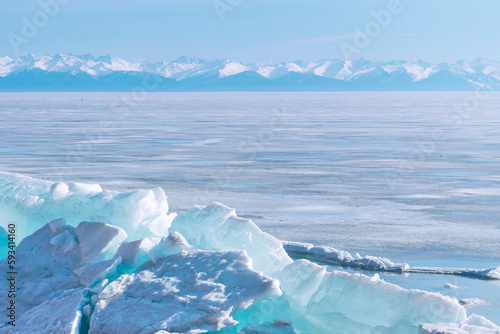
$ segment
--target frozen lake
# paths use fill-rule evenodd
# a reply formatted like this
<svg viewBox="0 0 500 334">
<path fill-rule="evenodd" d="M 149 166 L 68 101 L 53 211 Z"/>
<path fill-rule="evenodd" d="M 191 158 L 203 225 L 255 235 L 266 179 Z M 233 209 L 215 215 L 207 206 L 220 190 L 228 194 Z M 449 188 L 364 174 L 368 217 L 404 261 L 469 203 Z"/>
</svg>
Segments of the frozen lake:
<svg viewBox="0 0 500 334">
<path fill-rule="evenodd" d="M 0 169 L 54 181 L 98 182 L 108 189 L 124 190 L 162 186 L 168 195 L 172 211 L 182 212 L 194 205 L 218 201 L 235 208 L 240 216 L 252 218 L 262 229 L 281 239 L 327 245 L 352 252 L 387 257 L 394 261 L 424 266 L 487 268 L 500 265 L 500 94 L 478 95 L 472 92 L 458 93 L 174 93 L 148 94 L 146 98 L 130 102 L 131 95 L 126 93 L 0 94 Z M 449 292 L 464 298 L 500 295 L 500 287 L 486 282 L 461 278 L 386 275 L 385 279 L 407 288 L 418 288 L 445 293 L 443 284 L 460 281 L 465 290 Z M 492 303 L 473 311 L 497 322 L 498 300 L 488 300 Z"/>
<path fill-rule="evenodd" d="M 150 94 L 145 98 L 130 102 L 131 95 L 126 93 L 0 94 L 0 169 L 55 181 L 75 180 L 100 183 L 109 188 L 122 190 L 163 186 L 174 211 L 182 211 L 196 204 L 205 204 L 218 201 L 235 208 L 240 215 L 252 218 L 260 227 L 281 239 L 328 245 L 354 252 L 388 257 L 395 261 L 436 265 L 453 260 L 453 265 L 481 267 L 498 265 L 500 261 L 500 146 L 499 119 L 500 94 L 493 93 L 486 97 L 465 93 L 179 93 Z"/>
</svg>

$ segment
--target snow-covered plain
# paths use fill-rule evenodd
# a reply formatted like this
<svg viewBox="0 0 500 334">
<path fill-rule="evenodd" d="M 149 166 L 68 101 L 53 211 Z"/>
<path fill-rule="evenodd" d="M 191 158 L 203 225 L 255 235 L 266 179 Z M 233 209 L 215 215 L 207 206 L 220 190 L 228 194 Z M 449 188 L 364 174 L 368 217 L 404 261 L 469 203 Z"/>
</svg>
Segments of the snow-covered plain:
<svg viewBox="0 0 500 334">
<path fill-rule="evenodd" d="M 74 314 L 50 320 L 63 326 L 89 327 L 102 309 L 102 318 L 120 323 L 113 311 L 113 296 L 134 304 L 134 293 L 146 282 L 165 280 L 160 266 L 183 266 L 190 256 L 193 264 L 207 253 L 207 262 L 222 264 L 209 270 L 232 277 L 232 260 L 248 275 L 262 282 L 279 280 L 279 291 L 273 285 L 262 294 L 230 298 L 222 292 L 222 301 L 202 290 L 196 297 L 213 302 L 213 325 L 251 332 L 331 332 L 335 321 L 338 333 L 384 331 L 388 333 L 416 332 L 422 323 L 455 323 L 464 328 L 493 325 L 467 317 L 476 312 L 498 323 L 500 287 L 497 282 L 500 249 L 498 228 L 500 184 L 498 176 L 497 107 L 500 95 L 474 100 L 474 93 L 288 94 L 151 94 L 144 100 L 123 106 L 124 94 L 13 94 L 0 96 L 0 169 L 47 179 L 43 181 L 9 173 L 0 174 L 0 210 L 5 221 L 17 221 L 19 238 L 36 233 L 49 233 L 43 239 L 30 238 L 41 249 L 65 262 L 60 291 L 55 273 L 60 267 L 43 266 L 50 280 L 38 283 L 31 267 L 28 280 L 38 284 L 24 287 L 26 292 L 42 298 L 47 287 L 46 299 L 19 307 L 35 317 L 56 312 L 57 308 L 75 310 Z M 300 259 L 293 263 L 278 240 L 315 244 L 306 258 L 321 262 L 317 255 L 342 256 L 345 261 L 332 261 L 326 268 Z M 98 296 L 106 287 L 123 289 L 126 295 L 111 295 L 107 310 L 100 308 L 109 301 Z M 167 288 L 187 292 L 192 286 L 170 282 Z M 221 201 L 257 223 L 237 217 L 232 209 L 212 201 Z M 382 280 L 404 286 L 407 291 L 379 280 L 372 270 L 378 270 Z M 25 317 L 19 322 L 27 326 L 41 325 Z M 168 293 L 161 298 L 181 298 L 185 293 Z M 59 221 L 45 227 L 46 222 L 65 217 L 68 227 Z M 195 285 L 204 278 L 195 273 L 189 277 Z M 477 101 L 477 108 L 463 107 L 464 101 Z M 426 292 L 408 292 L 413 288 L 437 292 L 448 297 Z M 454 276 L 458 272 L 491 280 Z M 84 237 L 93 231 L 101 236 L 98 240 Z M 475 297 L 487 303 L 466 304 Z M 167 303 L 159 306 L 177 314 Z M 232 282 L 215 282 L 228 288 Z M 433 308 L 427 314 L 423 304 Z M 457 109 L 464 118 L 456 119 Z M 426 325 L 421 330 L 439 327 Z"/>
</svg>

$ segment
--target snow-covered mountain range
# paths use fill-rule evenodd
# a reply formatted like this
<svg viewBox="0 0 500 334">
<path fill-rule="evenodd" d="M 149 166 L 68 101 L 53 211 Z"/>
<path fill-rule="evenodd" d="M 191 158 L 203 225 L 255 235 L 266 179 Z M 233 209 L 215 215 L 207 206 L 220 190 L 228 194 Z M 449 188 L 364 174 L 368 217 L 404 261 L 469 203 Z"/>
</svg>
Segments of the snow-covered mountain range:
<svg viewBox="0 0 500 334">
<path fill-rule="evenodd" d="M 158 91 L 304 91 L 316 90 L 323 91 L 397 90 L 401 91 L 424 90 L 451 90 L 500 89 L 500 62 L 482 58 L 471 61 L 460 61 L 453 63 L 431 63 L 423 61 L 378 61 L 361 58 L 356 60 L 322 60 L 310 62 L 300 61 L 276 63 L 245 63 L 229 60 L 205 60 L 198 58 L 184 56 L 170 62 L 131 62 L 111 56 L 56 54 L 43 56 L 27 55 L 18 57 L 0 56 L 0 91 L 120 91 L 142 86 L 147 90 Z"/>
</svg>

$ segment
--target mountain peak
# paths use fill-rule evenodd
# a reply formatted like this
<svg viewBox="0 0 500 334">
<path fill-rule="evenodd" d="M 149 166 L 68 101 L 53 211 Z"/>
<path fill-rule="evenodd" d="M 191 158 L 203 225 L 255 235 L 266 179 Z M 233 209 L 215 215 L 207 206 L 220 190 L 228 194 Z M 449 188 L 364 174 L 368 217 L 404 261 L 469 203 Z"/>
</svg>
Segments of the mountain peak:
<svg viewBox="0 0 500 334">
<path fill-rule="evenodd" d="M 246 63 L 229 59 L 207 60 L 185 55 L 170 62 L 131 62 L 111 55 L 95 56 L 91 54 L 75 55 L 68 53 L 59 53 L 51 55 L 38 56 L 30 54 L 19 57 L 0 57 L 0 80 L 9 81 L 5 78 L 13 78 L 19 75 L 29 77 L 29 71 L 36 69 L 48 75 L 53 72 L 69 76 L 64 80 L 72 80 L 73 76 L 83 73 L 97 80 L 102 77 L 115 73 L 148 73 L 172 79 L 180 83 L 187 79 L 198 83 L 197 89 L 212 85 L 220 79 L 235 76 L 235 80 L 230 81 L 236 86 L 226 88 L 233 90 L 247 90 L 250 78 L 265 78 L 260 80 L 274 82 L 281 77 L 284 87 L 293 87 L 299 90 L 307 84 L 320 85 L 318 90 L 336 90 L 340 82 L 344 83 L 343 90 L 372 89 L 400 90 L 427 89 L 426 82 L 435 82 L 433 89 L 473 90 L 477 87 L 485 88 L 474 83 L 487 82 L 496 90 L 500 85 L 500 62 L 483 58 L 479 58 L 471 62 L 462 60 L 452 63 L 431 63 L 420 60 L 416 61 L 393 60 L 389 61 L 370 60 L 362 57 L 351 60 L 341 59 L 310 61 L 301 60 L 277 63 Z M 244 78 L 246 85 L 237 86 L 237 78 Z M 246 76 L 237 75 L 243 72 L 249 72 Z M 286 90 L 291 88 L 277 88 Z M 442 75 L 447 72 L 451 75 Z M 40 87 L 45 84 L 40 82 Z"/>
</svg>

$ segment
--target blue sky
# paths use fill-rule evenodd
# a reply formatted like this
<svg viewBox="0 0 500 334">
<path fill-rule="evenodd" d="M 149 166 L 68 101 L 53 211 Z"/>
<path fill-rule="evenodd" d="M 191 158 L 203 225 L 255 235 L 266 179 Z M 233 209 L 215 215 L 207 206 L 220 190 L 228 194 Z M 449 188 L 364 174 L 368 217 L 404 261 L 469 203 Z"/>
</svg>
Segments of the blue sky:
<svg viewBox="0 0 500 334">
<path fill-rule="evenodd" d="M 11 42 L 13 34 L 22 37 L 23 20 L 33 22 L 33 16 L 42 11 L 40 3 L 55 1 L 65 2 L 53 16 L 37 32 L 18 45 L 18 54 L 34 53 L 39 54 L 66 53 L 103 55 L 110 54 L 130 60 L 172 60 L 182 55 L 196 56 L 209 59 L 227 58 L 248 62 L 270 62 L 302 59 L 309 60 L 344 57 L 340 45 L 344 43 L 355 46 L 353 37 L 364 33 L 366 27 L 375 21 L 372 12 L 387 10 L 390 3 L 399 0 L 303 0 L 122 0 L 118 1 L 74 0 L 0 0 L 0 55 L 16 55 Z M 478 57 L 500 59 L 500 19 L 500 0 L 400 0 L 401 10 L 396 14 L 391 14 L 389 23 L 369 39 L 369 43 L 351 56 L 385 60 L 395 59 L 439 61 L 472 60 Z"/>
</svg>

